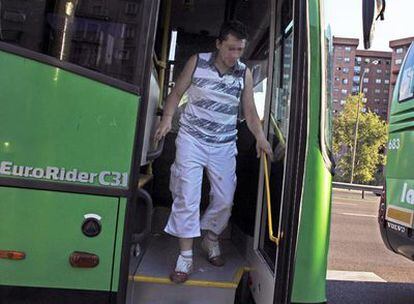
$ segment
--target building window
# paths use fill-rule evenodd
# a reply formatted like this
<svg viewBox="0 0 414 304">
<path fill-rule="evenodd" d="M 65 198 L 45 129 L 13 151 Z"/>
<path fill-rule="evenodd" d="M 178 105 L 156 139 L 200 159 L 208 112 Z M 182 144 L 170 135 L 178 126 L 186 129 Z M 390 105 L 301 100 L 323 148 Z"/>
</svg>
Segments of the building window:
<svg viewBox="0 0 414 304">
<path fill-rule="evenodd" d="M 336 103 L 339 101 L 337 99 L 333 99 L 333 102 Z"/>
<path fill-rule="evenodd" d="M 349 57 L 345 57 L 344 60 L 344 62 L 349 63 L 350 62 L 350 58 Z"/>
<path fill-rule="evenodd" d="M 342 46 L 337 46 L 335 47 L 339 50 L 342 50 Z"/>
<path fill-rule="evenodd" d="M 351 51 L 351 47 L 348 46 L 344 48 L 346 50 L 344 51 L 350 52 Z"/>
<path fill-rule="evenodd" d="M 384 93 L 387 94 L 390 92 L 388 90 L 384 90 Z"/>
<path fill-rule="evenodd" d="M 399 54 L 403 53 L 403 49 L 404 50 L 401 46 L 401 48 L 397 48 L 396 51 L 397 54 Z"/>
<path fill-rule="evenodd" d="M 370 63 L 370 59 L 369 58 L 365 58 L 364 61 L 367 65 L 368 64 Z"/>
<path fill-rule="evenodd" d="M 375 81 L 376 84 L 381 84 L 382 82 L 382 80 L 377 78 Z"/>
<path fill-rule="evenodd" d="M 365 73 L 369 73 L 370 69 L 369 68 L 365 68 L 364 71 Z"/>
<path fill-rule="evenodd" d="M 344 78 L 343 80 L 342 78 L 342 84 L 346 84 L 344 85 L 348 84 L 348 79 Z"/>
<path fill-rule="evenodd" d="M 389 84 L 390 80 L 389 82 L 389 79 L 385 79 L 384 82 L 384 84 Z"/>
<path fill-rule="evenodd" d="M 386 60 L 386 65 L 390 65 L 390 60 Z"/>
<path fill-rule="evenodd" d="M 375 108 L 374 111 L 377 115 L 379 113 L 379 109 L 377 108 Z"/>
<path fill-rule="evenodd" d="M 366 93 L 368 92 L 368 88 L 364 87 L 366 88 L 363 88 L 363 92 Z"/>
<path fill-rule="evenodd" d="M 360 66 L 355 66 L 354 68 L 354 72 L 355 74 L 359 74 L 361 69 Z"/>
<path fill-rule="evenodd" d="M 359 63 L 363 60 L 362 59 L 361 57 L 357 57 L 355 58 L 358 63 Z"/>
<path fill-rule="evenodd" d="M 360 76 L 354 76 L 353 79 L 354 82 L 358 83 L 360 80 Z"/>
<path fill-rule="evenodd" d="M 400 65 L 402 63 L 402 59 L 396 59 L 395 62 L 396 65 Z"/>
<path fill-rule="evenodd" d="M 346 89 L 342 89 L 341 92 L 343 95 L 346 95 L 348 91 Z"/>
<path fill-rule="evenodd" d="M 348 73 L 349 72 L 349 68 L 345 67 L 342 69 L 343 73 Z"/>
<path fill-rule="evenodd" d="M 363 81 L 363 83 L 369 83 L 369 78 L 364 78 Z"/>
<path fill-rule="evenodd" d="M 341 105 L 344 105 L 346 102 L 347 101 L 342 99 L 340 102 Z"/>
<path fill-rule="evenodd" d="M 334 81 L 339 81 L 341 79 L 338 77 L 333 78 L 336 80 Z"/>
<path fill-rule="evenodd" d="M 373 91 L 377 94 L 378 94 L 382 91 L 380 89 L 376 89 Z"/>
<path fill-rule="evenodd" d="M 379 102 L 381 100 L 379 98 L 375 98 L 374 100 L 375 102 Z"/>
<path fill-rule="evenodd" d="M 382 73 L 382 69 L 377 69 L 377 71 L 375 71 L 379 74 Z"/>
<path fill-rule="evenodd" d="M 136 15 L 138 11 L 139 6 L 138 5 L 137 3 L 127 2 L 125 5 L 125 14 L 130 15 Z"/>
<path fill-rule="evenodd" d="M 362 102 L 365 103 L 367 102 L 367 98 L 365 96 L 363 99 L 362 97 Z"/>
<path fill-rule="evenodd" d="M 362 110 L 363 113 L 366 113 L 367 111 L 366 107 L 363 107 Z"/>
<path fill-rule="evenodd" d="M 337 57 L 337 61 L 342 61 L 343 59 L 343 57 L 339 56 Z"/>
<path fill-rule="evenodd" d="M 339 89 L 338 88 L 334 88 L 334 92 L 339 92 Z"/>
</svg>

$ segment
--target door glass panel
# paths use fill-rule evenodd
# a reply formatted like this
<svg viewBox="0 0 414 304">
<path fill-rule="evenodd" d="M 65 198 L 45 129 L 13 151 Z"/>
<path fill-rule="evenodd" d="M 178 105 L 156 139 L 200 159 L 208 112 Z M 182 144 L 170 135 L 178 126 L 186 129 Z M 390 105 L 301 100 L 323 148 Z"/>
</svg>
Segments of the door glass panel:
<svg viewBox="0 0 414 304">
<path fill-rule="evenodd" d="M 293 49 L 293 32 L 292 9 L 291 1 L 281 1 L 278 5 L 277 11 L 280 18 L 276 17 L 275 52 L 273 69 L 272 90 L 272 95 L 270 103 L 269 126 L 268 139 L 272 146 L 274 153 L 274 160 L 268 162 L 270 185 L 271 208 L 273 232 L 274 236 L 277 236 L 282 200 L 282 191 L 285 159 L 286 141 L 288 137 L 288 131 L 289 115 L 291 95 L 291 84 Z M 267 209 L 266 189 L 265 187 L 263 198 L 263 203 L 259 244 L 259 249 L 271 268 L 274 270 L 277 248 L 275 243 L 270 240 L 269 235 Z"/>
</svg>

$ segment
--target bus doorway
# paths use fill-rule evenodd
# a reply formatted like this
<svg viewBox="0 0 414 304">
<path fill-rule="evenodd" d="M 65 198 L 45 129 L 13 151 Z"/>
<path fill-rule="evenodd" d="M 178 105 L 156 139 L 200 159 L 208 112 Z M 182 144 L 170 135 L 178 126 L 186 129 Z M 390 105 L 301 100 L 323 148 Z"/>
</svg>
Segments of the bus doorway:
<svg viewBox="0 0 414 304">
<path fill-rule="evenodd" d="M 186 99 L 184 95 L 174 120 L 172 132 L 166 136 L 162 155 L 152 165 L 154 180 L 148 189 L 154 200 L 153 231 L 136 273 L 132 277 L 130 299 L 139 303 L 164 303 L 158 299 L 161 292 L 166 299 L 165 303 L 247 303 L 251 301 L 258 303 L 287 303 L 290 296 L 289 288 L 293 275 L 291 268 L 296 238 L 304 161 L 305 141 L 305 94 L 300 92 L 307 89 L 299 84 L 297 94 L 292 94 L 292 84 L 294 80 L 299 81 L 300 77 L 293 78 L 293 67 L 304 69 L 303 62 L 294 63 L 294 20 L 293 1 L 203 1 L 162 1 L 160 10 L 158 34 L 155 50 L 157 60 L 161 61 L 159 68 L 165 97 L 190 56 L 196 53 L 214 51 L 216 38 L 221 24 L 227 20 L 238 19 L 248 26 L 249 38 L 242 60 L 253 72 L 255 101 L 257 109 L 275 154 L 275 158 L 264 163 L 264 158 L 257 159 L 254 138 L 246 126 L 242 111 L 239 112 L 237 170 L 238 183 L 234 200 L 233 214 L 229 226 L 221 237 L 226 266 L 218 268 L 208 265 L 197 240 L 195 244 L 195 270 L 185 284 L 175 285 L 170 282 L 169 276 L 179 252 L 177 240 L 167 235 L 163 231 L 172 202 L 168 189 L 171 164 L 174 160 L 174 144 L 178 129 L 179 114 L 186 105 Z M 204 178 L 201 202 L 203 211 L 208 203 L 209 185 Z M 293 138 L 289 146 L 291 133 Z M 167 31 L 169 39 L 165 39 Z M 292 109 L 297 111 L 294 115 Z"/>
</svg>

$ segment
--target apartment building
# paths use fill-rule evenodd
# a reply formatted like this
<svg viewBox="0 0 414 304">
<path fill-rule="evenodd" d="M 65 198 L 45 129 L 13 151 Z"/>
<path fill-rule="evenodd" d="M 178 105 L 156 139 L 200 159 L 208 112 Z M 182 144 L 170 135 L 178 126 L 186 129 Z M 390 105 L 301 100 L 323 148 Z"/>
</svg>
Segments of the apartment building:
<svg viewBox="0 0 414 304">
<path fill-rule="evenodd" d="M 364 93 L 365 106 L 363 107 L 362 111 L 370 110 L 385 119 L 387 119 L 389 90 L 391 71 L 392 52 L 388 52 L 357 50 L 359 39 L 335 37 L 333 39 L 334 52 L 333 55 L 333 90 L 332 97 L 334 114 L 339 113 L 343 108 L 346 102 L 346 97 L 351 94 L 356 95 L 360 91 Z"/>
<path fill-rule="evenodd" d="M 332 97 L 333 102 L 332 107 L 334 114 L 340 112 L 345 104 L 346 98 L 348 95 L 352 93 L 352 83 L 354 75 L 354 66 L 356 50 L 359 43 L 358 39 L 334 37 L 333 42 L 334 49 L 333 54 L 333 80 L 332 84 L 333 88 Z"/>
<path fill-rule="evenodd" d="M 357 94 L 361 90 L 364 95 L 365 106 L 362 111 L 369 109 L 380 116 L 385 120 L 387 119 L 391 66 L 391 52 L 370 51 L 362 50 L 357 50 L 355 59 L 353 85 L 352 92 L 353 94 Z"/>
</svg>

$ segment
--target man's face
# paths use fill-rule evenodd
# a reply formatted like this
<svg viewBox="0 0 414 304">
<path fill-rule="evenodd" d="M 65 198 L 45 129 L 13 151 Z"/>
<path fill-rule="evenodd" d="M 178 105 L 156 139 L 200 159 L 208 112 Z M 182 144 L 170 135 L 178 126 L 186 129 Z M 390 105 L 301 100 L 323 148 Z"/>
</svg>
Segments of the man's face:
<svg viewBox="0 0 414 304">
<path fill-rule="evenodd" d="M 216 46 L 218 50 L 218 55 L 223 64 L 229 68 L 233 67 L 237 61 L 242 55 L 246 45 L 246 39 L 239 39 L 231 34 L 228 34 L 225 40 L 221 41 L 217 40 L 216 42 Z"/>
</svg>

